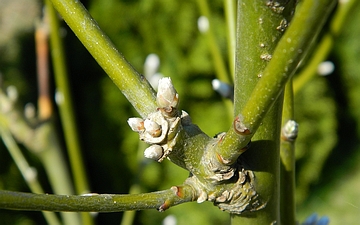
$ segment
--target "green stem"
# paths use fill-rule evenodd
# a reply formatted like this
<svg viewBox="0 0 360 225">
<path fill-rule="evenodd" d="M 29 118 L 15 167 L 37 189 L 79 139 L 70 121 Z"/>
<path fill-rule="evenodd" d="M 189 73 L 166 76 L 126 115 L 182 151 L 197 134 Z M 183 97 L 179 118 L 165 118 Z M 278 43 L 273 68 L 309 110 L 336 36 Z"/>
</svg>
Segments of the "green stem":
<svg viewBox="0 0 360 225">
<path fill-rule="evenodd" d="M 207 39 L 209 44 L 211 56 L 212 56 L 215 70 L 218 78 L 222 81 L 230 84 L 232 79 L 231 78 L 228 73 L 219 47 L 216 40 L 213 28 L 212 29 L 213 25 L 211 22 L 211 15 L 209 6 L 207 0 L 198 0 L 197 3 L 198 3 L 201 14 L 206 17 L 209 21 L 209 25 L 210 23 L 209 29 L 206 33 Z"/>
<path fill-rule="evenodd" d="M 142 194 L 126 195 L 104 194 L 92 194 L 79 196 L 75 195 L 61 195 L 39 194 L 15 192 L 0 190 L 0 208 L 7 209 L 30 210 L 41 211 L 39 210 L 52 211 L 87 212 L 116 212 L 130 210 L 159 209 L 158 210 L 163 211 L 172 206 L 187 202 L 193 201 L 193 189 L 189 186 L 180 186 L 178 187 L 172 187 L 171 189 L 157 192 Z"/>
<path fill-rule="evenodd" d="M 339 2 L 337 9 L 331 20 L 330 26 L 330 30 L 324 34 L 316 49 L 313 53 L 311 57 L 308 61 L 309 63 L 300 72 L 294 79 L 294 94 L 298 93 L 306 83 L 312 79 L 317 73 L 318 66 L 321 62 L 325 60 L 329 53 L 334 43 L 335 38 L 339 35 L 342 29 L 348 14 L 349 15 L 350 10 L 354 8 L 355 3 L 359 2 L 355 0 L 351 0 L 349 1 Z"/>
<path fill-rule="evenodd" d="M 335 5 L 336 0 L 320 0 L 316 1 L 310 0 L 304 0 L 301 4 L 285 34 L 283 35 L 272 55 L 272 59 L 264 69 L 258 82 L 257 74 L 252 73 L 247 76 L 239 74 L 245 79 L 237 78 L 235 85 L 235 114 L 241 115 L 242 119 L 241 123 L 247 128 L 250 135 L 238 135 L 232 126 L 227 133 L 224 139 L 218 149 L 218 153 L 228 162 L 234 162 L 242 152 L 241 149 L 246 146 L 260 125 L 263 119 L 283 90 L 284 85 L 294 73 L 300 61 L 304 58 L 312 43 L 321 29 L 331 11 Z M 256 59 L 259 58 L 259 54 L 255 54 L 248 50 L 248 54 L 237 54 L 238 57 L 237 62 L 243 64 L 238 65 L 243 72 L 249 66 L 249 70 L 261 66 L 261 63 L 256 64 Z M 243 85 L 253 86 L 252 82 L 256 84 L 249 98 L 244 94 L 249 92 L 244 89 L 239 89 L 239 85 Z M 241 47 L 244 49 L 250 48 L 255 43 L 248 43 Z M 240 25 L 238 32 L 240 37 L 244 35 Z M 245 38 L 250 39 L 256 38 L 251 34 Z M 248 58 L 246 62 L 242 62 L 241 57 Z M 229 149 L 238 149 L 238 151 L 229 151 Z M 252 19 L 259 21 L 259 16 Z M 246 21 L 240 20 L 239 23 L 246 23 Z M 238 39 L 241 44 L 244 39 Z M 240 11 L 240 15 L 245 12 Z M 246 4 L 240 6 L 246 7 Z M 246 15 L 250 17 L 254 15 Z M 250 79 L 253 81 L 246 81 Z"/>
<path fill-rule="evenodd" d="M 36 175 L 32 174 L 35 172 L 33 168 L 31 168 L 17 145 L 10 132 L 5 128 L 1 126 L 0 127 L 0 135 L 3 140 L 3 141 L 14 161 L 21 173 L 30 189 L 33 193 L 44 193 L 44 192 L 38 180 Z M 48 224 L 53 225 L 58 225 L 61 223 L 60 222 L 57 217 L 53 212 L 42 212 Z"/>
<path fill-rule="evenodd" d="M 95 59 L 126 97 L 136 110 L 142 117 L 146 117 L 150 113 L 156 110 L 155 92 L 145 78 L 136 71 L 116 49 L 112 42 L 109 39 L 100 29 L 97 24 L 85 8 L 80 1 L 70 0 L 51 0 L 55 8 L 60 14 L 79 39 Z"/>
<path fill-rule="evenodd" d="M 51 48 L 52 59 L 53 59 L 55 81 L 57 85 L 57 94 L 62 95 L 62 100 L 58 102 L 58 104 L 60 111 L 61 121 L 64 128 L 64 133 L 69 156 L 77 195 L 80 194 L 89 192 L 89 187 L 81 154 L 78 135 L 73 108 L 70 95 L 68 79 L 67 78 L 68 75 L 65 60 L 64 47 L 59 33 L 60 29 L 56 13 L 50 1 L 51 0 L 46 0 L 47 11 L 49 15 L 51 32 L 50 34 Z"/>
<path fill-rule="evenodd" d="M 224 0 L 225 17 L 226 19 L 227 29 L 228 49 L 228 54 L 230 73 L 233 80 L 235 76 L 235 59 L 236 39 L 236 14 L 235 16 L 236 9 L 236 5 L 234 0 Z"/>
<path fill-rule="evenodd" d="M 281 164 L 281 178 L 280 182 L 281 192 L 280 202 L 281 220 L 282 224 L 296 225 L 295 210 L 295 148 L 294 139 L 290 138 L 291 139 L 287 138 L 282 135 L 280 148 Z M 283 111 L 282 118 L 282 124 L 283 130 L 286 123 L 290 120 L 294 120 L 294 105 L 292 81 L 291 79 L 285 86 Z"/>
<path fill-rule="evenodd" d="M 136 211 L 125 211 L 122 218 L 120 225 L 132 225 L 134 223 L 134 219 L 136 214 Z M 133 184 L 130 189 L 129 194 L 139 194 L 140 192 L 140 185 L 136 184 Z"/>
<path fill-rule="evenodd" d="M 38 125 L 34 128 L 30 126 L 28 122 L 11 106 L 12 108 L 4 113 L 4 120 L 7 124 L 12 135 L 30 151 L 39 158 L 47 174 L 54 193 L 59 194 L 73 194 L 72 184 L 68 169 L 59 144 L 57 137 L 50 120 L 45 121 Z M 80 224 L 78 215 L 74 213 L 61 213 L 65 223 L 68 224 Z M 0 99 L 4 105 L 9 105 L 14 103 L 5 98 L 0 98 Z M 1 94 L 1 92 L 0 97 L 4 97 Z"/>
</svg>

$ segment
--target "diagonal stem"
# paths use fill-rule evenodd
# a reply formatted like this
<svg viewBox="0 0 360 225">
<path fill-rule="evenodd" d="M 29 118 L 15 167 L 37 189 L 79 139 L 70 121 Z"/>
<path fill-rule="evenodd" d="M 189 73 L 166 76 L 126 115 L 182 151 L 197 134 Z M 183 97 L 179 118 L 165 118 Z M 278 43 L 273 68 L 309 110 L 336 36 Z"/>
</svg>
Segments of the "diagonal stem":
<svg viewBox="0 0 360 225">
<path fill-rule="evenodd" d="M 144 77 L 137 72 L 116 49 L 112 42 L 109 39 L 101 30 L 80 1 L 70 0 L 51 0 L 55 8 L 60 14 L 68 25 L 91 54 L 112 80 L 142 117 L 143 117 L 156 110 L 155 93 L 153 89 Z"/>
</svg>

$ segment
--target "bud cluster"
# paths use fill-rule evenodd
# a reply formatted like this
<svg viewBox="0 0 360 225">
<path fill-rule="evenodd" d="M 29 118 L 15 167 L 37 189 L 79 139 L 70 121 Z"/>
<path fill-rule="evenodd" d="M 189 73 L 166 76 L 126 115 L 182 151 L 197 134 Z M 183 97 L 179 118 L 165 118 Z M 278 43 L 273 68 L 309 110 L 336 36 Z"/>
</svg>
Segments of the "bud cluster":
<svg viewBox="0 0 360 225">
<path fill-rule="evenodd" d="M 179 102 L 178 94 L 173 85 L 170 78 L 163 78 L 159 80 L 158 91 L 156 100 L 158 106 L 157 111 L 150 114 L 145 119 L 139 118 L 129 118 L 128 123 L 132 130 L 139 133 L 140 139 L 141 140 L 151 145 L 144 152 L 144 157 L 156 160 L 160 162 L 170 154 L 179 138 L 179 134 L 181 130 L 181 119 L 188 116 L 186 112 L 181 112 L 177 109 Z"/>
</svg>

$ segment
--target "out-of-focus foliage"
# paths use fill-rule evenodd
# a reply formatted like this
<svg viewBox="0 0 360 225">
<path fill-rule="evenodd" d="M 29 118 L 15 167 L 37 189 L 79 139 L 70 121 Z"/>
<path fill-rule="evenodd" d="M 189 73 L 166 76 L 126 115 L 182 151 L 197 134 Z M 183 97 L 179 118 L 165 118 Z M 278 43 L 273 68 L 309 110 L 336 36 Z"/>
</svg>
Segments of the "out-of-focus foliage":
<svg viewBox="0 0 360 225">
<path fill-rule="evenodd" d="M 328 77 L 317 77 L 302 90 L 296 98 L 295 114 L 300 126 L 300 133 L 297 142 L 298 174 L 299 212 L 302 221 L 313 212 L 329 216 L 332 224 L 339 224 L 343 217 L 348 215 L 347 224 L 354 223 L 360 206 L 354 199 L 360 199 L 358 191 L 360 186 L 359 173 L 355 163 L 360 157 L 356 152 L 360 150 L 359 140 L 360 98 L 360 77 L 357 70 L 360 54 L 359 29 L 360 17 L 359 8 L 353 10 L 353 15 L 342 35 L 336 42 L 336 48 L 331 57 L 337 67 L 336 72 Z M 200 15 L 197 1 L 140 0 L 136 1 L 120 0 L 93 0 L 83 2 L 104 31 L 128 60 L 138 71 L 143 72 L 143 66 L 146 56 L 155 52 L 160 58 L 161 64 L 159 70 L 165 76 L 170 76 L 180 96 L 180 107 L 188 112 L 194 121 L 210 136 L 225 130 L 230 126 L 224 104 L 218 95 L 212 91 L 211 82 L 215 75 L 206 39 L 197 29 L 197 20 Z M 86 51 L 70 30 L 64 25 L 64 35 L 73 99 L 75 104 L 83 153 L 91 184 L 92 192 L 105 193 L 128 193 L 130 186 L 135 183 L 140 184 L 142 192 L 167 189 L 173 185 L 178 185 L 188 176 L 187 172 L 168 162 L 158 163 L 143 159 L 142 153 L 146 146 L 139 143 L 137 134 L 132 132 L 126 122 L 127 118 L 137 115 L 125 98 Z M 34 17 L 27 13 L 21 13 L 27 18 L 26 23 L 16 22 L 21 32 L 5 41 L 0 42 L 0 71 L 3 75 L 4 86 L 12 84 L 19 88 L 21 104 L 31 101 L 36 103 L 35 57 L 32 25 Z M 229 214 L 220 211 L 210 203 L 188 203 L 170 209 L 163 214 L 153 210 L 138 212 L 134 224 L 160 224 L 167 215 L 174 214 L 179 225 L 206 224 L 229 224 Z M 12 190 L 29 191 L 2 143 L 0 143 L 0 188 Z M 210 1 L 213 25 L 223 56 L 227 56 L 222 1 Z M 29 213 L 0 210 L 0 219 L 10 224 L 40 224 L 45 222 L 39 212 Z M 118 224 L 123 213 L 98 214 L 97 218 L 98 224 Z M 30 164 L 38 166 L 40 176 L 44 174 L 37 160 L 27 153 Z M 0 34 L 4 33 L 4 16 L 13 18 L 13 14 L 1 14 Z M 39 16 L 40 10 L 34 1 L 35 10 L 30 11 L 30 5 L 26 5 L 28 10 Z M 45 178 L 43 182 L 46 192 L 51 192 Z M 0 5 L 11 2 L 21 2 L 0 0 Z M 19 43 L 18 47 L 11 47 L 10 43 Z M 5 6 L 1 10 L 10 9 Z M 63 132 L 59 125 L 59 133 Z"/>
<path fill-rule="evenodd" d="M 344 24 L 346 24 L 341 34 L 335 41 L 334 49 L 329 57 L 335 64 L 335 72 L 328 77 L 318 77 L 311 81 L 297 97 L 296 116 L 301 119 L 300 124 L 300 136 L 297 142 L 297 149 L 304 159 L 315 159 L 316 155 L 326 155 L 328 158 L 321 169 L 320 164 L 324 164 L 324 159 L 316 161 L 299 160 L 297 169 L 299 174 L 297 187 L 301 187 L 304 180 L 309 186 L 308 195 L 303 195 L 300 199 L 305 201 L 298 206 L 299 218 L 304 219 L 314 211 L 321 215 L 327 215 L 330 219 L 330 224 L 354 224 L 358 223 L 360 205 L 356 199 L 360 199 L 360 170 L 359 166 L 360 154 L 360 131 L 359 127 L 360 117 L 360 76 L 359 72 L 360 52 L 360 44 L 359 39 L 360 31 L 357 26 L 360 22 L 360 5 L 358 4 L 351 10 L 351 15 Z M 304 120 L 314 117 L 315 113 L 311 115 L 307 114 L 311 109 L 315 109 L 322 114 L 311 124 Z M 317 97 L 305 96 L 305 92 L 312 89 Z M 302 140 L 301 136 L 311 136 L 306 140 Z M 320 129 L 324 129 L 321 135 L 317 133 Z M 306 190 L 297 189 L 300 193 Z M 319 83 L 316 88 L 314 83 Z M 312 182 L 308 182 L 312 176 Z"/>
<path fill-rule="evenodd" d="M 322 77 L 318 77 L 304 87 L 301 93 L 296 96 L 295 107 L 296 112 L 295 117 L 299 124 L 300 130 L 296 144 L 297 173 L 297 177 L 296 181 L 297 185 L 297 190 L 296 195 L 298 201 L 302 201 L 308 196 L 309 186 L 318 180 L 321 174 L 323 166 L 332 150 L 337 142 L 337 132 L 336 107 L 334 99 L 327 83 L 326 78 Z"/>
</svg>

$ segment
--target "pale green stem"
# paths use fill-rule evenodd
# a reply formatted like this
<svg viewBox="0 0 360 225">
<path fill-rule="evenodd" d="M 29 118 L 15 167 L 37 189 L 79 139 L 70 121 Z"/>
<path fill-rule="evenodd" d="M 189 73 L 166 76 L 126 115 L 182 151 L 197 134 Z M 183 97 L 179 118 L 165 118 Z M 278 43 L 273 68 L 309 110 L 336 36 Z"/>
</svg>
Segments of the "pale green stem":
<svg viewBox="0 0 360 225">
<path fill-rule="evenodd" d="M 39 158 L 47 174 L 54 193 L 59 194 L 73 194 L 72 183 L 67 168 L 66 162 L 63 156 L 57 137 L 50 120 L 44 121 L 36 126 L 35 128 L 31 127 L 27 121 L 21 116 L 19 112 L 15 110 L 13 106 L 14 102 L 11 102 L 2 92 L 0 95 L 0 99 L 5 106 L 12 107 L 3 113 L 3 118 L 0 119 L 5 122 L 13 136 L 29 150 Z M 68 224 L 80 224 L 78 215 L 73 213 L 61 213 L 65 223 Z"/>
<path fill-rule="evenodd" d="M 129 195 L 103 194 L 94 194 L 78 196 L 79 195 L 60 195 L 42 194 L 24 193 L 0 190 L 0 208 L 7 209 L 30 210 L 58 211 L 81 212 L 116 212 L 128 210 L 134 210 L 157 209 L 161 211 L 168 209 L 170 207 L 183 203 L 193 201 L 194 191 L 191 186 L 178 186 L 167 190 L 149 193 Z"/>
<path fill-rule="evenodd" d="M 145 117 L 150 113 L 155 111 L 157 107 L 155 99 L 155 93 L 153 89 L 144 77 L 137 72 L 116 49 L 112 42 L 109 39 L 100 29 L 95 21 L 90 15 L 80 1 L 70 0 L 51 0 L 55 8 L 59 13 L 78 38 L 117 86 L 141 116 Z"/>
<path fill-rule="evenodd" d="M 129 194 L 137 194 L 141 193 L 141 186 L 139 182 L 139 177 L 140 175 L 143 171 L 143 164 L 144 156 L 143 152 L 147 145 L 145 142 L 139 140 L 138 144 L 137 153 L 137 163 L 136 170 L 135 168 L 136 173 L 134 177 L 134 182 L 131 186 L 129 192 Z M 134 221 L 134 219 L 136 215 L 136 211 L 125 211 L 123 215 L 122 220 L 120 224 L 123 225 L 132 225 Z"/>
<path fill-rule="evenodd" d="M 216 40 L 216 38 L 214 32 L 214 27 L 211 20 L 211 14 L 209 6 L 207 0 L 197 0 L 198 6 L 200 10 L 201 14 L 207 18 L 209 22 L 209 28 L 205 33 L 210 51 L 211 56 L 213 60 L 215 72 L 216 72 L 216 77 L 223 82 L 224 82 L 231 85 L 233 82 L 232 76 L 228 74 L 220 48 Z M 228 116 L 231 122 L 233 107 L 231 101 L 225 99 L 223 100 Z M 234 56 L 233 54 L 232 59 L 234 59 L 235 55 Z M 231 59 L 228 60 L 231 61 Z"/>
<path fill-rule="evenodd" d="M 197 1 L 201 14 L 204 16 L 209 20 L 209 28 L 206 32 L 205 34 L 207 38 L 209 44 L 210 50 L 211 55 L 213 59 L 214 67 L 217 77 L 222 81 L 226 83 L 232 83 L 232 80 L 227 71 L 221 52 L 218 44 L 215 37 L 213 25 L 211 21 L 211 15 L 209 6 L 207 0 L 199 0 Z"/>
<path fill-rule="evenodd" d="M 342 1 L 338 3 L 337 9 L 331 20 L 330 26 L 330 30 L 324 34 L 321 40 L 313 53 L 311 57 L 308 61 L 309 63 L 295 76 L 294 81 L 294 94 L 298 93 L 306 83 L 312 79 L 317 73 L 318 66 L 321 62 L 325 60 L 331 50 L 334 43 L 335 38 L 339 35 L 344 26 L 345 21 L 350 13 L 349 13 L 354 7 L 355 3 L 359 3 L 359 1 L 353 0 L 347 1 Z"/>
<path fill-rule="evenodd" d="M 124 213 L 120 224 L 123 225 L 131 225 L 133 224 L 136 213 L 136 211 L 125 211 Z M 141 189 L 139 185 L 137 184 L 133 184 L 130 189 L 129 194 L 139 194 Z"/>
<path fill-rule="evenodd" d="M 224 0 L 224 4 L 225 14 L 227 29 L 228 55 L 230 72 L 232 79 L 233 80 L 234 80 L 235 74 L 235 59 L 236 39 L 236 13 L 236 1 L 234 0 Z"/>
<path fill-rule="evenodd" d="M 57 92 L 56 94 L 61 97 L 58 103 L 62 125 L 64 130 L 64 135 L 68 152 L 73 175 L 76 193 L 80 194 L 89 192 L 89 187 L 81 153 L 78 135 L 72 102 L 69 87 L 69 83 L 67 77 L 68 76 L 65 59 L 64 47 L 59 33 L 60 29 L 57 15 L 50 1 L 51 0 L 46 0 L 46 4 L 50 22 L 50 32 L 51 52 L 54 70 L 54 75 L 56 83 Z"/>
<path fill-rule="evenodd" d="M 35 169 L 30 167 L 27 161 L 12 136 L 10 132 L 4 127 L 0 126 L 0 135 L 2 139 L 10 154 L 22 175 L 25 181 L 33 193 L 44 193 L 44 192 L 37 178 Z M 53 225 L 59 225 L 60 222 L 54 212 L 42 212 L 48 224 Z"/>
<path fill-rule="evenodd" d="M 67 164 L 62 153 L 57 137 L 51 124 L 49 123 L 44 124 L 37 128 L 36 133 L 37 137 L 45 142 L 45 148 L 39 149 L 39 152 L 34 152 L 38 157 L 41 161 L 45 169 L 49 179 L 52 188 L 55 194 L 74 194 L 74 192 L 69 172 L 68 171 Z M 81 224 L 80 219 L 77 213 L 73 213 L 61 212 L 65 224 Z"/>
<path fill-rule="evenodd" d="M 281 188 L 280 204 L 281 218 L 281 224 L 296 225 L 295 208 L 295 142 L 294 144 L 295 139 L 289 139 L 282 135 L 281 136 L 280 146 L 281 166 L 280 186 Z M 291 78 L 285 87 L 282 120 L 282 128 L 284 129 L 285 124 L 290 120 L 294 120 L 294 104 L 293 93 L 292 80 Z"/>
<path fill-rule="evenodd" d="M 218 149 L 218 153 L 228 162 L 234 162 L 243 151 L 229 151 L 229 149 L 236 149 L 240 150 L 247 145 L 252 136 L 260 125 L 262 120 L 268 111 L 272 106 L 281 93 L 286 82 L 294 74 L 298 64 L 304 57 L 311 46 L 311 44 L 317 36 L 333 8 L 337 0 L 321 0 L 315 1 L 309 0 L 305 0 L 300 5 L 290 25 L 275 49 L 271 60 L 262 73 L 262 75 L 252 92 L 249 98 L 243 99 L 236 94 L 243 90 L 235 91 L 235 113 L 242 116 L 242 123 L 249 131 L 250 135 L 238 135 L 232 126 L 227 133 L 224 139 Z M 240 105 L 237 99 L 242 101 Z M 251 76 L 256 76 L 256 73 Z"/>
</svg>

